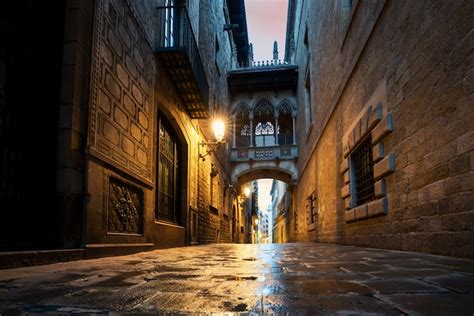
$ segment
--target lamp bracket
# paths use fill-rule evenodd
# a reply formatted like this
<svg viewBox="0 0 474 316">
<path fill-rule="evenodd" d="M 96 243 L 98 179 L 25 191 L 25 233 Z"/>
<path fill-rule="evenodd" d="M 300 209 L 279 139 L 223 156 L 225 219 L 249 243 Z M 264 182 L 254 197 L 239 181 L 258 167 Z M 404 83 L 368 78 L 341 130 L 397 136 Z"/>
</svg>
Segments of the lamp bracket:
<svg viewBox="0 0 474 316">
<path fill-rule="evenodd" d="M 209 155 L 217 149 L 218 147 L 226 142 L 224 139 L 223 141 L 211 142 L 199 142 L 198 145 L 200 145 L 202 147 L 207 146 L 211 147 L 209 150 L 208 148 L 204 154 L 200 153 L 199 154 L 199 158 L 203 160 L 201 161 L 205 161 L 205 157 Z"/>
</svg>

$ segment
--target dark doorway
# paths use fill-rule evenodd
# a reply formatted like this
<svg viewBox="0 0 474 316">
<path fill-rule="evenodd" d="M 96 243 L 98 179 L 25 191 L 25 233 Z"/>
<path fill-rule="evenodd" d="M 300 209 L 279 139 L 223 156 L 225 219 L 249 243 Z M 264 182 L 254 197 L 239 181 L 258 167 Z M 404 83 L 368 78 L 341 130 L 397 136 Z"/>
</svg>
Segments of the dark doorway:
<svg viewBox="0 0 474 316">
<path fill-rule="evenodd" d="M 3 1 L 0 5 L 0 168 L 0 201 L 1 217 L 0 224 L 0 250 L 13 250 L 46 249 L 61 246 L 61 214 L 57 209 L 56 192 L 57 138 L 61 80 L 61 72 L 63 48 L 65 1 L 58 2 L 20 0 L 16 1 Z"/>
</svg>

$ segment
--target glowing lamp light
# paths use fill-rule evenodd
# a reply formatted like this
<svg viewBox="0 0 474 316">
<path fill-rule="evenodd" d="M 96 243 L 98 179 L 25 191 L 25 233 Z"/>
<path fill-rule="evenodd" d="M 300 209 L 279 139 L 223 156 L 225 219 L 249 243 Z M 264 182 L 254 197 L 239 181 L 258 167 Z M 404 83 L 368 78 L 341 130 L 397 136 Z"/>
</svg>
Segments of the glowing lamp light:
<svg viewBox="0 0 474 316">
<path fill-rule="evenodd" d="M 258 221 L 260 220 L 256 219 L 254 221 L 255 225 L 258 225 Z"/>
<path fill-rule="evenodd" d="M 243 190 L 243 194 L 245 197 L 249 197 L 251 192 L 249 187 L 245 187 Z"/>
<path fill-rule="evenodd" d="M 224 138 L 225 134 L 225 125 L 223 121 L 218 119 L 217 119 L 213 121 L 212 126 L 214 134 L 215 137 L 217 142 L 221 142 Z"/>
</svg>

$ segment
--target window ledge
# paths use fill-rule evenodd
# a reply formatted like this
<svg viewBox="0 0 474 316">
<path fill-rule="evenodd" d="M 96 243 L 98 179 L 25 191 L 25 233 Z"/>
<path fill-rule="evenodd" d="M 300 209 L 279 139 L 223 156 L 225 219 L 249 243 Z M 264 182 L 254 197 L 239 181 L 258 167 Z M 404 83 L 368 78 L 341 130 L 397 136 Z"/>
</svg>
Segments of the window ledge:
<svg viewBox="0 0 474 316">
<path fill-rule="evenodd" d="M 353 0 L 353 3 L 350 11 L 345 25 L 343 29 L 342 40 L 341 45 L 341 49 L 343 48 L 345 43 L 348 36 L 349 31 L 351 27 L 353 20 L 353 18 L 357 9 L 359 2 L 359 0 Z"/>
<path fill-rule="evenodd" d="M 345 214 L 345 220 L 347 223 L 366 219 L 380 216 L 388 214 L 388 201 L 386 197 L 384 197 L 358 206 L 346 211 Z"/>
</svg>

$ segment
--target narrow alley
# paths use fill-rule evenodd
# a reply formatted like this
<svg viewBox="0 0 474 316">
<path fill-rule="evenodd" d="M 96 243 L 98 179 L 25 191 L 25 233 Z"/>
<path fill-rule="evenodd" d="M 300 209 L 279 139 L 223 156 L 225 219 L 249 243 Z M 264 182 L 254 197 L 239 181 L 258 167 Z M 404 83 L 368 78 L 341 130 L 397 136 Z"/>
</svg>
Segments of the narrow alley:
<svg viewBox="0 0 474 316">
<path fill-rule="evenodd" d="M 60 0 L 54 1 L 0 0 L 0 316 L 24 314 L 149 314 L 340 315 L 474 315 L 474 0 Z"/>
<path fill-rule="evenodd" d="M 18 312 L 37 313 L 107 313 L 113 311 L 124 313 L 146 313 L 181 314 L 239 312 L 245 315 L 335 315 L 391 315 L 410 314 L 433 315 L 472 315 L 474 308 L 474 261 L 440 256 L 348 246 L 308 243 L 287 244 L 222 244 L 158 250 L 130 255 L 7 270 L 2 270 L 0 274 L 0 315 L 10 315 Z"/>
</svg>

